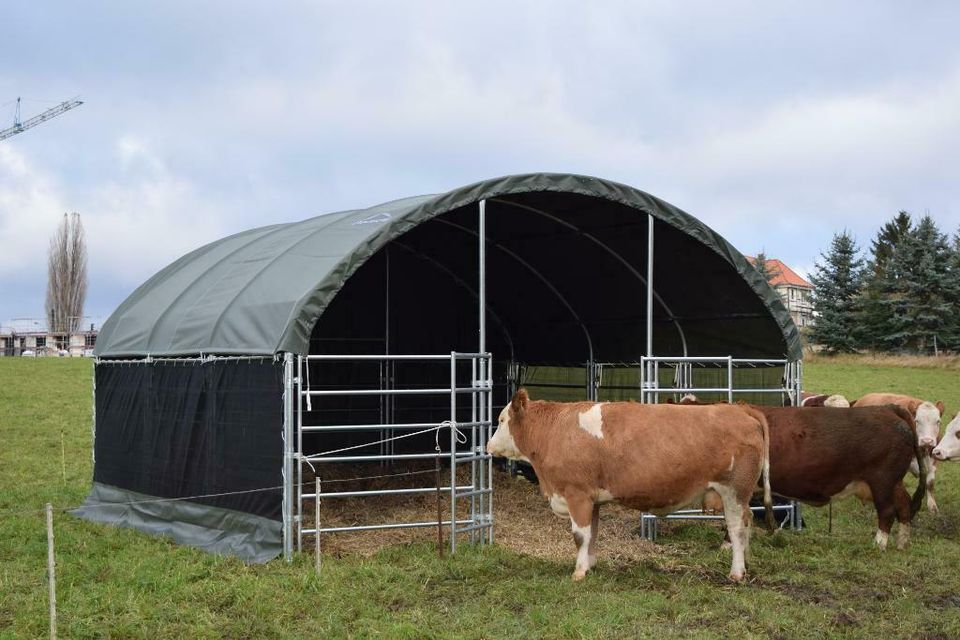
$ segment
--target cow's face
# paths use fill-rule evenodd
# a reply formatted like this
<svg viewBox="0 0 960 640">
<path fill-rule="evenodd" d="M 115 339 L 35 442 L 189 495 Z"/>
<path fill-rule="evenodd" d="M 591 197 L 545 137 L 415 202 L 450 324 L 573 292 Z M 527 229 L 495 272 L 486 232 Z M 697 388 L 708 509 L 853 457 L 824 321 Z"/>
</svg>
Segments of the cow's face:
<svg viewBox="0 0 960 640">
<path fill-rule="evenodd" d="M 960 413 L 955 417 L 949 424 L 943 437 L 940 442 L 933 450 L 933 456 L 939 460 L 945 460 L 956 461 L 960 460 Z"/>
<path fill-rule="evenodd" d="M 850 404 L 845 396 L 838 394 L 828 396 L 824 401 L 824 407 L 843 408 L 849 408 Z"/>
<path fill-rule="evenodd" d="M 929 402 L 924 402 L 918 406 L 915 416 L 918 444 L 923 448 L 931 449 L 935 446 L 939 437 L 941 422 L 941 414 L 939 409 L 933 404 Z"/>
<path fill-rule="evenodd" d="M 511 422 L 515 430 L 519 427 L 518 423 L 522 419 L 528 398 L 525 390 L 521 389 L 514 397 L 510 404 L 504 407 L 499 416 L 497 428 L 494 434 L 487 443 L 487 452 L 494 456 L 517 460 L 529 461 L 518 448 L 514 435 L 511 431 Z"/>
</svg>

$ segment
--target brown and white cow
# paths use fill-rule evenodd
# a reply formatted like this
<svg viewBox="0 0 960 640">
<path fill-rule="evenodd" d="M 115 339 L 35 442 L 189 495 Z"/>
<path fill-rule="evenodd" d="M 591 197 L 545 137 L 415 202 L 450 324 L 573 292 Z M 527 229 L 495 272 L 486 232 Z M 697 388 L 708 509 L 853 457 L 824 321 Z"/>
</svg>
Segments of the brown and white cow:
<svg viewBox="0 0 960 640">
<path fill-rule="evenodd" d="M 910 412 L 915 421 L 918 444 L 923 452 L 923 461 L 927 468 L 926 481 L 927 509 L 932 513 L 938 512 L 934 489 L 936 470 L 936 460 L 931 452 L 940 440 L 941 421 L 945 408 L 942 402 L 933 403 L 906 395 L 887 393 L 870 393 L 855 401 L 852 406 L 877 406 L 889 404 L 899 406 Z M 919 466 L 915 461 L 909 469 L 914 476 L 919 476 Z"/>
<path fill-rule="evenodd" d="M 825 506 L 833 498 L 853 494 L 865 501 L 872 501 L 878 513 L 878 528 L 875 541 L 881 549 L 885 549 L 894 518 L 900 522 L 897 545 L 901 549 L 909 543 L 910 523 L 920 507 L 926 485 L 922 479 L 913 497 L 909 496 L 903 484 L 903 478 L 912 463 L 916 464 L 923 454 L 916 442 L 913 418 L 909 412 L 894 404 L 875 407 L 839 408 L 823 407 L 757 407 L 767 418 L 770 436 L 771 489 L 776 494 L 816 506 Z M 721 507 L 715 497 L 708 493 L 703 504 L 706 511 L 719 512 Z M 687 399 L 688 404 L 706 406 L 695 399 Z M 956 451 L 960 456 L 960 441 Z"/>
<path fill-rule="evenodd" d="M 553 511 L 560 517 L 569 516 L 578 553 L 573 578 L 579 581 L 595 565 L 600 505 L 610 501 L 653 513 L 664 514 L 701 500 L 705 492 L 712 489 L 722 497 L 733 550 L 730 578 L 736 582 L 744 578 L 752 517 L 748 502 L 762 475 L 768 506 L 770 502 L 767 424 L 762 414 L 748 407 L 721 405 L 705 408 L 674 405 L 647 405 L 630 402 L 597 403 L 593 402 L 563 403 L 531 400 L 522 388 L 501 412 L 497 429 L 486 448 L 492 455 L 527 461 L 532 465 Z"/>
<path fill-rule="evenodd" d="M 941 461 L 960 461 L 960 414 L 959 412 L 948 425 L 944 434 L 937 446 L 933 449 L 932 454 L 935 459 Z"/>
<path fill-rule="evenodd" d="M 805 407 L 814 407 L 823 406 L 841 408 L 845 408 L 850 406 L 849 402 L 843 395 L 837 394 L 827 395 L 829 394 L 815 394 L 807 392 L 801 392 L 802 399 L 800 406 Z"/>
</svg>

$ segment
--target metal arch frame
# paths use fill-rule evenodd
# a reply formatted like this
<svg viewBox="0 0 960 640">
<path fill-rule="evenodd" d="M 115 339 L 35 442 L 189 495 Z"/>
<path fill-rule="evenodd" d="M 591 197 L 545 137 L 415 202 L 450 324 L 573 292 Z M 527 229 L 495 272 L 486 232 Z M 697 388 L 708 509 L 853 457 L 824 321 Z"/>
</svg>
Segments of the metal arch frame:
<svg viewBox="0 0 960 640">
<path fill-rule="evenodd" d="M 617 260 L 637 279 L 646 287 L 649 280 L 638 271 L 621 255 L 615 251 L 611 247 L 588 232 L 583 230 L 575 225 L 556 216 L 534 207 L 497 198 L 492 198 L 491 201 L 511 206 L 537 214 L 547 218 L 578 233 L 593 242 Z M 682 327 L 669 307 L 658 293 L 653 289 L 652 294 L 656 300 L 667 313 L 677 330 L 682 344 L 683 355 L 686 356 L 688 352 L 686 337 Z"/>
<path fill-rule="evenodd" d="M 475 299 L 480 300 L 480 294 L 461 278 L 452 270 L 434 258 L 403 243 L 398 240 L 393 240 L 390 245 L 396 245 L 428 262 L 449 276 L 462 288 L 469 292 Z M 511 360 L 513 359 L 515 352 L 515 346 L 511 335 L 508 330 L 506 325 L 496 312 L 486 307 L 490 314 L 501 329 L 510 350 Z"/>
<path fill-rule="evenodd" d="M 574 309 L 566 299 L 554 286 L 547 278 L 531 265 L 518 255 L 509 249 L 498 243 L 489 241 L 489 243 L 515 260 L 544 283 L 563 305 L 573 317 L 582 330 L 587 342 L 589 359 L 592 363 L 594 356 L 593 343 L 587 328 Z M 447 225 L 456 228 L 473 236 L 479 238 L 480 233 L 457 223 L 437 217 L 434 220 L 438 223 Z"/>
</svg>

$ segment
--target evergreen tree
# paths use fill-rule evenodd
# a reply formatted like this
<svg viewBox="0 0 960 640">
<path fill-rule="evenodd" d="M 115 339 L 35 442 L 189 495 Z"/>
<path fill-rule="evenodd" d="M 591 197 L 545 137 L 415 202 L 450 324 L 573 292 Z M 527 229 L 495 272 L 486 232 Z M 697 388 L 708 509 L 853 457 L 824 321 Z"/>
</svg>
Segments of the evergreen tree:
<svg viewBox="0 0 960 640">
<path fill-rule="evenodd" d="M 863 261 L 859 254 L 860 250 L 854 239 L 846 230 L 833 236 L 829 251 L 821 256 L 810 279 L 815 288 L 813 301 L 818 316 L 811 334 L 813 342 L 822 346 L 830 353 L 856 351 L 856 343 L 852 333 L 856 323 L 855 304 L 860 293 L 863 274 Z"/>
<path fill-rule="evenodd" d="M 857 304 L 857 320 L 853 334 L 857 347 L 875 350 L 883 350 L 891 346 L 884 339 L 897 330 L 893 326 L 888 303 L 894 283 L 895 275 L 890 273 L 890 264 L 897 247 L 904 238 L 909 238 L 914 230 L 910 214 L 902 209 L 892 220 L 883 225 L 875 238 L 871 243 L 871 257 L 867 264 L 864 275 L 863 288 Z"/>
<path fill-rule="evenodd" d="M 953 238 L 952 248 L 949 266 L 949 278 L 954 284 L 955 289 L 952 293 L 952 308 L 951 313 L 952 319 L 946 336 L 944 340 L 949 348 L 956 352 L 960 352 L 960 229 L 959 227 Z"/>
<path fill-rule="evenodd" d="M 952 267 L 954 253 L 947 238 L 929 215 L 925 215 L 911 233 L 901 238 L 886 266 L 886 272 L 880 283 L 880 290 L 883 295 L 881 306 L 887 314 L 889 330 L 881 340 L 889 349 L 925 353 L 933 351 L 935 335 L 939 343 L 950 338 L 955 322 L 958 287 Z"/>
<path fill-rule="evenodd" d="M 895 218 L 888 222 L 881 228 L 876 237 L 871 243 L 871 251 L 872 257 L 868 265 L 871 273 L 883 273 L 892 257 L 896 247 L 902 238 L 909 236 L 913 227 L 910 214 L 904 210 L 900 210 Z"/>
<path fill-rule="evenodd" d="M 779 275 L 780 271 L 773 264 L 768 264 L 769 260 L 764 251 L 761 251 L 756 257 L 753 262 L 753 265 L 756 270 L 768 283 Z"/>
</svg>

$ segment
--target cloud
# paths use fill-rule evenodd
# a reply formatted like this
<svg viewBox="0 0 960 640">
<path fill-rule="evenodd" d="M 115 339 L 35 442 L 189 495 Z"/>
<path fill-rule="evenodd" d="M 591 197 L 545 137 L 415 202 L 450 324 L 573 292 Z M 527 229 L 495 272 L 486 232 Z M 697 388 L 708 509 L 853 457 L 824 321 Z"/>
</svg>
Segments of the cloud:
<svg viewBox="0 0 960 640">
<path fill-rule="evenodd" d="M 807 269 L 835 231 L 847 226 L 866 244 L 881 222 L 901 208 L 930 211 L 947 231 L 960 224 L 955 168 L 960 136 L 960 60 L 952 30 L 960 11 L 949 3 L 916 7 L 732 3 L 503 3 L 469 7 L 460 3 L 274 5 L 237 11 L 232 4 L 189 5 L 173 3 L 107 11 L 63 3 L 54 22 L 43 5 L 17 5 L 0 56 L 29 48 L 37 54 L 0 71 L 0 87 L 44 97 L 82 93 L 88 104 L 0 147 L 0 231 L 24 240 L 0 255 L 0 278 L 43 282 L 46 241 L 59 215 L 71 209 L 81 212 L 91 240 L 91 304 L 107 313 L 145 278 L 183 253 L 205 242 L 246 228 L 447 189 L 492 176 L 527 171 L 568 171 L 599 175 L 637 186 L 692 212 L 748 254 L 760 250 Z M 23 315 L 34 302 L 18 293 L 5 294 L 0 315 Z"/>
<path fill-rule="evenodd" d="M 114 177 L 99 184 L 69 187 L 35 166 L 22 154 L 10 147 L 0 146 L 0 234 L 11 241 L 0 254 L 0 280 L 8 293 L 26 296 L 29 306 L 6 298 L 1 313 L 8 315 L 42 315 L 42 301 L 46 284 L 46 262 L 48 242 L 64 212 L 78 211 L 85 228 L 89 260 L 90 293 L 87 312 L 100 316 L 118 302 L 118 292 L 129 292 L 157 270 L 192 249 L 227 234 L 229 207 L 205 197 L 192 181 L 169 170 L 144 139 L 124 134 L 115 142 L 112 168 Z"/>
<path fill-rule="evenodd" d="M 67 211 L 56 180 L 41 170 L 10 146 L 0 145 L 0 238 L 4 238 L 3 249 L 0 253 L 0 280 L 22 278 L 39 269 L 44 269 L 49 238 L 63 213 Z"/>
</svg>

